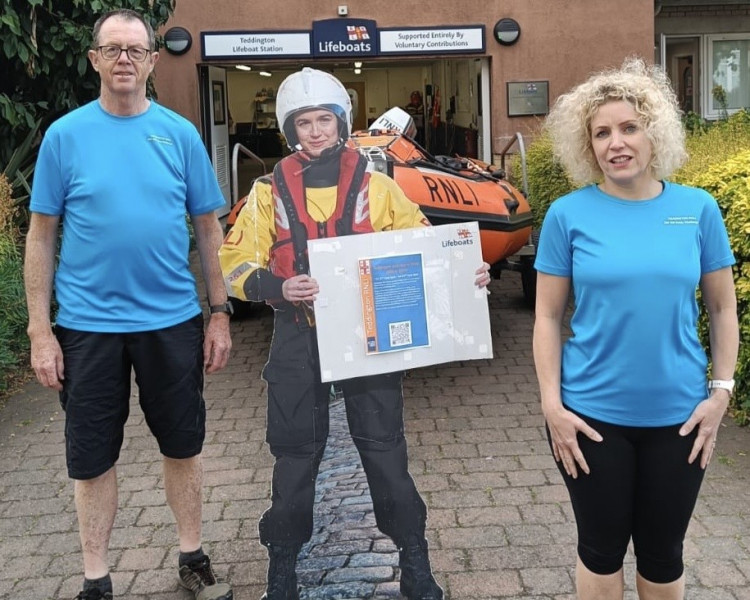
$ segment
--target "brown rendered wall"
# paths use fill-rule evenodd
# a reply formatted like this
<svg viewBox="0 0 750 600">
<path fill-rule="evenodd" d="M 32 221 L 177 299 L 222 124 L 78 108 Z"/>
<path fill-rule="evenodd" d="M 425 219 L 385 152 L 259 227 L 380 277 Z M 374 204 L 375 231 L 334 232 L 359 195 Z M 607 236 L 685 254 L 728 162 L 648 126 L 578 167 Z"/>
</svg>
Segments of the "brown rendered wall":
<svg viewBox="0 0 750 600">
<path fill-rule="evenodd" d="M 374 19 L 379 27 L 396 27 L 486 24 L 486 55 L 491 58 L 492 139 L 519 131 L 525 134 L 535 130 L 539 121 L 537 117 L 507 117 L 506 81 L 549 80 L 550 102 L 594 70 L 619 64 L 626 55 L 637 54 L 653 61 L 654 47 L 654 0 L 472 0 L 411 0 L 280 0 L 260 3 L 243 0 L 225 0 L 210 3 L 203 0 L 177 0 L 175 13 L 165 27 L 182 26 L 192 32 L 193 46 L 187 54 L 174 57 L 163 51 L 156 69 L 156 85 L 160 101 L 199 124 L 197 65 L 201 62 L 200 31 L 263 30 L 310 30 L 313 21 L 336 17 L 337 5 L 347 4 L 350 18 Z M 507 16 L 519 22 L 521 34 L 517 43 L 511 47 L 501 46 L 492 37 L 494 24 Z"/>
</svg>

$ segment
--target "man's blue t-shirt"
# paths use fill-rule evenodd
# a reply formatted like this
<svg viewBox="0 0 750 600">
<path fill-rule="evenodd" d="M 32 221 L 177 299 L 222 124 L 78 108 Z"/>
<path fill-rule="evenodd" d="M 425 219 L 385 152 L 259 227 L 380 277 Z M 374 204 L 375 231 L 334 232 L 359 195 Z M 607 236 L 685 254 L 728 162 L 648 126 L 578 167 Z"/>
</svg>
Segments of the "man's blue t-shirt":
<svg viewBox="0 0 750 600">
<path fill-rule="evenodd" d="M 735 263 L 717 202 L 705 191 L 666 182 L 660 196 L 646 201 L 628 201 L 609 196 L 593 185 L 564 196 L 551 205 L 542 227 L 535 267 L 542 273 L 571 278 L 576 304 L 571 321 L 572 335 L 563 347 L 561 382 L 563 403 L 570 408 L 600 421 L 627 426 L 668 426 L 686 421 L 698 403 L 707 397 L 706 382 L 707 358 L 697 336 L 698 307 L 695 294 L 701 275 Z"/>
<path fill-rule="evenodd" d="M 146 113 L 124 118 L 106 113 L 96 100 L 55 121 L 44 136 L 35 170 L 30 208 L 35 213 L 62 216 L 63 238 L 59 262 L 55 277 L 55 292 L 59 307 L 56 323 L 71 329 L 99 332 L 132 332 L 165 328 L 186 320 L 201 312 L 194 279 L 188 267 L 189 241 L 186 213 L 197 216 L 219 208 L 225 203 L 200 135 L 189 121 L 152 101 Z"/>
</svg>

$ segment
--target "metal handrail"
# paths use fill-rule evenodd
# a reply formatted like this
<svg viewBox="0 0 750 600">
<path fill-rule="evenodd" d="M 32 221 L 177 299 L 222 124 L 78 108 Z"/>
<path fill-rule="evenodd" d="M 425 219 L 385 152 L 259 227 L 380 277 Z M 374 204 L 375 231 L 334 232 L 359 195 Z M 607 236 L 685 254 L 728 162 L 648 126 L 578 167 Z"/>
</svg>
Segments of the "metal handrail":
<svg viewBox="0 0 750 600">
<path fill-rule="evenodd" d="M 523 186 L 523 192 L 525 197 L 528 198 L 528 183 L 525 148 L 523 137 L 520 132 L 516 132 L 514 136 L 500 153 L 501 159 L 501 168 L 505 171 L 505 158 L 507 153 L 514 144 L 518 143 L 521 159 Z"/>
<path fill-rule="evenodd" d="M 263 159 L 238 142 L 233 146 L 231 167 L 232 173 L 232 201 L 231 205 L 234 206 L 239 199 L 238 194 L 238 160 L 240 152 L 245 156 L 259 163 L 262 168 L 262 174 L 265 175 L 267 171 L 266 165 Z"/>
</svg>

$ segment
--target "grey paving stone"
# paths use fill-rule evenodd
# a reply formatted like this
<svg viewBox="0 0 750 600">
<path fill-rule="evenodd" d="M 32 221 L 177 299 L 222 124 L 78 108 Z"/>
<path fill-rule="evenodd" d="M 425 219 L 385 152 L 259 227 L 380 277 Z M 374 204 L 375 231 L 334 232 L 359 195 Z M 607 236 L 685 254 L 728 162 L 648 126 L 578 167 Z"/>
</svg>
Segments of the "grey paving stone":
<svg viewBox="0 0 750 600">
<path fill-rule="evenodd" d="M 414 369 L 404 380 L 406 430 L 412 472 L 428 506 L 428 536 L 434 572 L 446 592 L 445 600 L 574 600 L 575 525 L 566 490 L 547 446 L 531 356 L 532 312 L 522 306 L 519 278 L 512 273 L 493 281 L 490 305 L 495 359 Z M 252 319 L 232 321 L 234 351 L 226 371 L 206 378 L 207 435 L 203 453 L 205 474 L 204 541 L 219 575 L 233 582 L 236 600 L 257 600 L 264 591 L 268 555 L 258 541 L 257 522 L 269 503 L 273 460 L 265 444 L 265 385 L 260 378 L 271 334 L 270 312 L 264 311 Z M 56 395 L 30 381 L 0 409 L 0 559 L 6 567 L 0 579 L 0 597 L 16 600 L 64 600 L 75 596 L 83 579 L 72 486 L 65 473 L 63 418 Z M 331 435 L 318 480 L 313 537 L 300 553 L 298 571 L 304 600 L 399 600 L 398 553 L 392 542 L 377 530 L 359 457 L 349 437 L 341 400 L 331 403 Z M 134 389 L 125 445 L 118 466 L 120 501 L 109 557 L 118 600 L 189 600 L 190 596 L 176 584 L 177 536 L 171 512 L 164 504 L 161 458 L 141 415 Z M 717 446 L 717 456 L 708 469 L 685 544 L 687 600 L 750 600 L 750 431 L 725 419 Z M 626 558 L 626 600 L 637 600 L 633 584 L 635 567 L 631 549 Z"/>
</svg>

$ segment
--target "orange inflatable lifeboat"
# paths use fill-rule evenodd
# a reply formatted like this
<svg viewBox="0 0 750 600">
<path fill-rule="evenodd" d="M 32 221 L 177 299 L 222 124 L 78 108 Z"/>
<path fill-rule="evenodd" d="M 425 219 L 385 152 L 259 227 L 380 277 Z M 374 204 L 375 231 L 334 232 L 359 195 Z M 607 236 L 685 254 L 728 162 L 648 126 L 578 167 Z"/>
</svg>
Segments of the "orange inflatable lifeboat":
<svg viewBox="0 0 750 600">
<path fill-rule="evenodd" d="M 423 212 L 433 225 L 439 225 L 458 222 L 477 221 L 479 225 L 483 258 L 492 266 L 517 252 L 528 242 L 531 233 L 532 215 L 530 207 L 524 195 L 502 178 L 502 172 L 487 163 L 469 158 L 431 155 L 410 138 L 395 130 L 371 130 L 352 133 L 349 144 L 358 149 L 374 164 L 374 168 L 391 176 L 411 200 L 419 204 Z"/>
<path fill-rule="evenodd" d="M 504 179 L 503 171 L 490 164 L 471 158 L 443 156 L 433 156 L 412 138 L 416 131 L 411 116 L 400 108 L 392 108 L 375 121 L 367 131 L 353 132 L 347 143 L 357 149 L 373 163 L 373 168 L 392 177 L 410 199 L 420 205 L 422 211 L 433 225 L 472 221 L 478 222 L 483 259 L 493 267 L 493 272 L 497 277 L 502 269 L 521 271 L 523 292 L 528 303 L 533 306 L 536 279 L 533 267 L 534 248 L 531 242 L 532 213 L 526 196 Z M 227 219 L 227 228 L 231 227 L 246 198 L 242 198 L 232 209 Z"/>
</svg>

